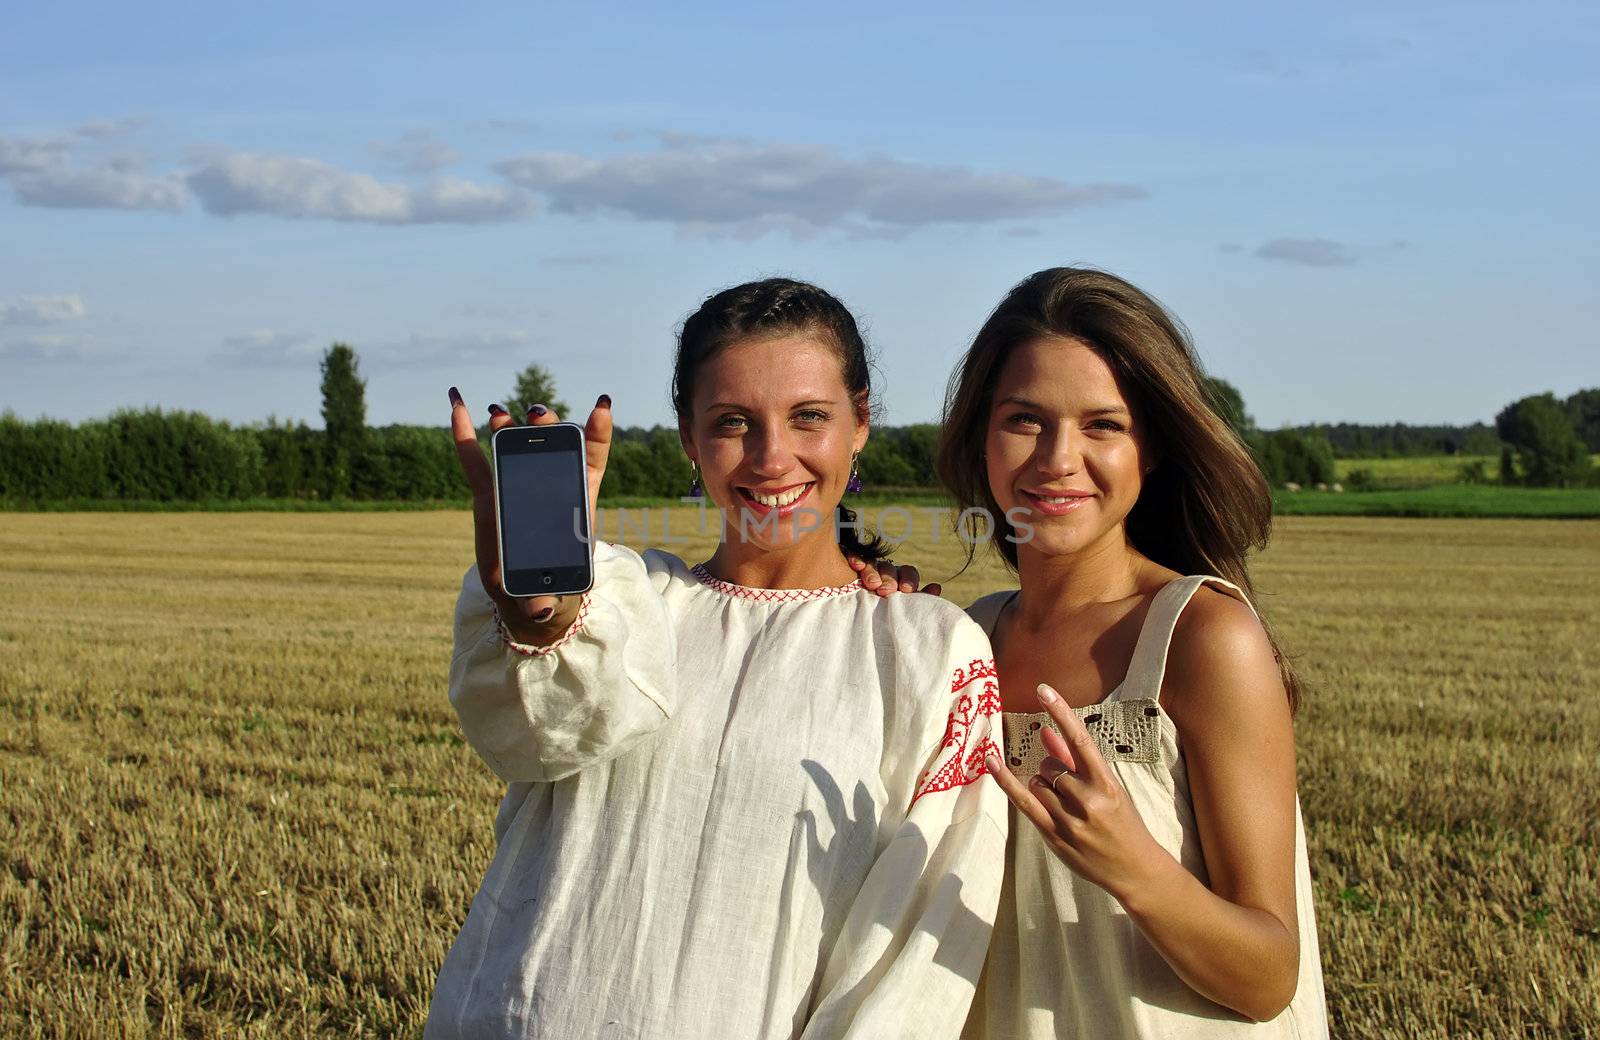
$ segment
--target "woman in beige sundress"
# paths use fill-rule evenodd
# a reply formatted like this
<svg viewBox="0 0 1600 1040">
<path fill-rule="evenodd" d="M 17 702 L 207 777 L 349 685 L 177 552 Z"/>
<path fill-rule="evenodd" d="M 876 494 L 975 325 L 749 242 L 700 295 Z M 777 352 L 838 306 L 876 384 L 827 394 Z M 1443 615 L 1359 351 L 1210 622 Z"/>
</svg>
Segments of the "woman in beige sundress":
<svg viewBox="0 0 1600 1040">
<path fill-rule="evenodd" d="M 965 1035 L 972 1038 L 1323 1037 L 1327 1027 L 1303 826 L 1296 797 L 1293 716 L 1300 690 L 1295 675 L 1251 605 L 1245 553 L 1266 543 L 1271 515 L 1269 486 L 1242 443 L 1215 410 L 1186 332 L 1156 301 L 1122 279 L 1099 271 L 1061 268 L 1038 272 L 1013 288 L 982 327 L 952 380 L 939 459 L 941 477 L 961 508 L 988 511 L 992 541 L 1019 576 L 1020 590 L 986 595 L 969 611 L 991 634 L 1000 677 L 1007 761 L 988 764 L 1013 804 L 1007 870 L 992 945 Z"/>
</svg>

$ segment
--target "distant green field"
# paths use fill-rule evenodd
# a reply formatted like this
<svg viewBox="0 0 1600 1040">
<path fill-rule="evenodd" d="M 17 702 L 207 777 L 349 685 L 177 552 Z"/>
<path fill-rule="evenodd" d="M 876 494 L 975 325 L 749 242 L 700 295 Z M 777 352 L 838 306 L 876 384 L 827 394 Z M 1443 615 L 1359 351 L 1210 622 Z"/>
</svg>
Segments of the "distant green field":
<svg viewBox="0 0 1600 1040">
<path fill-rule="evenodd" d="M 1461 454 L 1386 458 L 1350 458 L 1335 460 L 1336 480 L 1349 483 L 1355 471 L 1364 471 L 1377 489 L 1410 489 L 1462 482 L 1464 470 L 1479 465 L 1489 480 L 1498 480 L 1500 462 L 1498 456 Z M 1595 465 L 1600 468 L 1600 454 L 1592 457 Z"/>
<path fill-rule="evenodd" d="M 1495 485 L 1448 484 L 1429 487 L 1338 493 L 1309 490 L 1297 492 L 1277 491 L 1274 495 L 1275 512 L 1279 515 L 1434 517 L 1498 517 L 1587 518 L 1600 517 L 1600 488 L 1562 489 L 1514 487 Z"/>
<path fill-rule="evenodd" d="M 1460 482 L 1464 467 L 1479 463 L 1491 479 L 1498 477 L 1499 457 L 1483 455 L 1438 455 L 1413 457 L 1343 459 L 1335 460 L 1336 479 L 1347 483 L 1355 471 L 1365 471 L 1378 488 L 1419 487 Z"/>
</svg>

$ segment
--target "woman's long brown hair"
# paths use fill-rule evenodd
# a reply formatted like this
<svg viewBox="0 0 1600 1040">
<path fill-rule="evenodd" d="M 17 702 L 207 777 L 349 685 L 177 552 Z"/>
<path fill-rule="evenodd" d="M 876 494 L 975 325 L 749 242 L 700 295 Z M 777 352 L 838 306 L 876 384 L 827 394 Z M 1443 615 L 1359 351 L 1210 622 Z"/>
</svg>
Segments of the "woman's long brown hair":
<svg viewBox="0 0 1600 1040">
<path fill-rule="evenodd" d="M 1041 338 L 1069 338 L 1088 344 L 1110 365 L 1145 425 L 1145 443 L 1156 462 L 1125 522 L 1133 548 L 1153 561 L 1185 575 L 1212 574 L 1234 583 L 1254 602 L 1255 592 L 1247 568 L 1247 554 L 1265 547 L 1271 531 L 1272 501 L 1269 485 L 1250 452 L 1213 406 L 1196 352 L 1184 327 L 1152 297 L 1119 277 L 1092 269 L 1054 268 L 1034 273 L 1012 289 L 985 321 L 949 382 L 936 464 L 939 477 L 961 510 L 980 509 L 999 519 L 1003 513 L 990 492 L 984 450 L 995 389 L 1006 361 L 1019 346 Z M 985 523 L 981 515 L 969 514 L 969 565 L 976 551 L 977 531 L 987 528 L 990 539 L 1014 571 L 1018 552 L 1007 522 Z M 1292 709 L 1299 707 L 1300 682 L 1268 625 L 1267 629 Z"/>
</svg>

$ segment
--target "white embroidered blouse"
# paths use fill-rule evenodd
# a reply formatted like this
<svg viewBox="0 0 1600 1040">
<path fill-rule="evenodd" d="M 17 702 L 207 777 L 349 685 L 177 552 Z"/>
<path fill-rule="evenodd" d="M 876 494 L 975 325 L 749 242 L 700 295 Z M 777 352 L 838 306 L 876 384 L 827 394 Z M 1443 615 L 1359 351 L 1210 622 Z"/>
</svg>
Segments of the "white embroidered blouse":
<svg viewBox="0 0 1600 1040">
<path fill-rule="evenodd" d="M 855 585 L 815 590 L 765 590 L 728 585 L 662 551 L 643 554 L 602 543 L 596 545 L 596 583 L 568 634 L 552 648 L 520 647 L 504 639 L 475 569 L 466 574 L 457 608 L 449 693 L 471 745 L 509 786 L 495 823 L 498 850 L 437 981 L 426 1037 L 807 1038 L 957 1037 L 984 961 L 1004 870 L 1007 803 L 998 786 L 982 778 L 984 753 L 999 734 L 997 682 L 986 634 L 955 605 L 924 595 L 877 596 Z"/>
</svg>

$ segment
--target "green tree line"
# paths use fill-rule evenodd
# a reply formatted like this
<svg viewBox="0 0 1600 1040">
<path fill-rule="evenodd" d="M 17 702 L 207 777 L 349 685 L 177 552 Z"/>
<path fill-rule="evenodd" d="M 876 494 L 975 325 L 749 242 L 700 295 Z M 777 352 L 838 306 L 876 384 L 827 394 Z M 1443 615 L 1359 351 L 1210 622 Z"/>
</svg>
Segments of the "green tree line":
<svg viewBox="0 0 1600 1040">
<path fill-rule="evenodd" d="M 48 419 L 27 422 L 8 412 L 0 416 L 0 503 L 23 505 L 79 500 L 212 501 L 262 498 L 391 501 L 467 500 L 468 495 L 446 427 L 366 424 L 365 385 L 355 351 L 346 344 L 333 344 L 321 359 L 323 428 L 272 419 L 260 424 L 234 425 L 193 411 L 127 410 L 76 424 Z M 1596 481 L 1589 454 L 1600 449 L 1600 389 L 1581 391 L 1562 401 L 1547 393 L 1512 402 L 1496 417 L 1491 440 L 1483 440 L 1477 427 L 1305 427 L 1260 431 L 1235 386 L 1216 378 L 1208 383 L 1214 406 L 1250 448 L 1273 486 L 1332 484 L 1335 460 L 1350 429 L 1367 430 L 1377 441 L 1401 431 L 1468 431 L 1456 450 L 1500 456 L 1502 482 L 1570 487 Z M 688 490 L 691 472 L 674 428 L 619 428 L 601 491 L 603 499 L 680 496 Z M 937 488 L 933 462 L 939 433 L 936 423 L 875 428 L 858 462 L 866 486 L 885 491 Z M 537 402 L 564 411 L 549 372 L 533 364 L 519 374 L 505 399 L 516 415 Z"/>
</svg>

